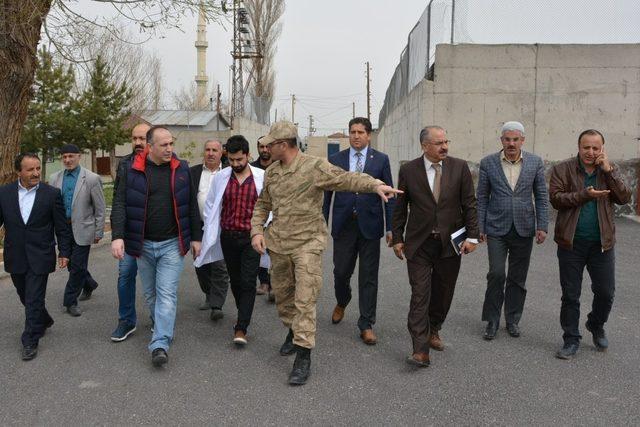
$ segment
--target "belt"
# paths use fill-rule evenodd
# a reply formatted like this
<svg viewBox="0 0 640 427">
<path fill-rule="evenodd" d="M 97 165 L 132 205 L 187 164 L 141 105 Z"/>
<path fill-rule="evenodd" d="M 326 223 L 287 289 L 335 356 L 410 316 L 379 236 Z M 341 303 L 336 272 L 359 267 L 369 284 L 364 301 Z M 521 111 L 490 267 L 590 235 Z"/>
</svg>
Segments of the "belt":
<svg viewBox="0 0 640 427">
<path fill-rule="evenodd" d="M 221 234 L 223 235 L 232 236 L 237 236 L 241 237 L 250 236 L 250 231 L 248 230 L 221 230 Z"/>
</svg>

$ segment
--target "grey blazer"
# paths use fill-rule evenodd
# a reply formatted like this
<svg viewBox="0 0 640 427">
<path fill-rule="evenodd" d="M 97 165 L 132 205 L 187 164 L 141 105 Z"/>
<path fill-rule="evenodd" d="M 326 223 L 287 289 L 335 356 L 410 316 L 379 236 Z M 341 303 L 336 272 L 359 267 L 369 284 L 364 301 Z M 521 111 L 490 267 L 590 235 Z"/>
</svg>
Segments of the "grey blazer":
<svg viewBox="0 0 640 427">
<path fill-rule="evenodd" d="M 477 202 L 480 233 L 492 236 L 503 236 L 507 234 L 513 224 L 518 234 L 523 237 L 534 236 L 536 230 L 548 231 L 548 193 L 546 185 L 542 159 L 538 156 L 528 152 L 522 151 L 522 168 L 514 191 L 510 186 L 502 168 L 501 151 L 482 158 L 480 165 L 477 193 Z"/>
<path fill-rule="evenodd" d="M 98 175 L 82 167 L 81 167 L 74 192 L 72 204 L 72 215 L 71 222 L 74 240 L 77 244 L 82 246 L 91 245 L 96 238 L 102 239 L 103 235 L 105 220 L 105 201 L 102 186 L 102 181 Z M 49 181 L 50 185 L 61 189 L 63 181 L 64 169 L 63 170 L 52 174 Z"/>
</svg>

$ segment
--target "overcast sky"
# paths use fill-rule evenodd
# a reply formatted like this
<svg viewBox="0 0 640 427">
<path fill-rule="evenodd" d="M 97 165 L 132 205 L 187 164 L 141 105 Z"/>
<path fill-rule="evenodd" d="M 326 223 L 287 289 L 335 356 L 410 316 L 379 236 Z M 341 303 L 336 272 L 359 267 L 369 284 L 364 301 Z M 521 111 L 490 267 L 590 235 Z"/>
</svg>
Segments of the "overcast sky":
<svg viewBox="0 0 640 427">
<path fill-rule="evenodd" d="M 372 68 L 372 122 L 376 125 L 387 87 L 407 41 L 407 37 L 422 15 L 428 0 L 288 0 L 283 20 L 283 27 L 275 63 L 277 74 L 277 93 L 271 115 L 272 120 L 277 107 L 279 117 L 291 118 L 291 93 L 297 96 L 295 120 L 300 123 L 302 136 L 307 134 L 308 116 L 313 114 L 318 135 L 345 129 L 352 113 L 351 103 L 356 102 L 356 115 L 366 115 L 366 93 L 365 62 L 369 61 Z M 456 0 L 456 38 L 458 42 L 470 41 L 479 43 L 601 43 L 640 42 L 640 0 Z M 196 17 L 187 16 L 182 21 L 181 30 L 166 31 L 163 38 L 149 41 L 144 48 L 155 51 L 162 57 L 165 86 L 169 92 L 175 92 L 193 81 L 196 71 Z M 215 22 L 208 26 L 207 72 L 211 81 L 220 83 L 224 98 L 228 97 L 231 41 L 232 33 Z M 111 11 L 97 7 L 93 1 L 81 0 L 76 8 L 87 16 Z M 434 0 L 447 6 L 434 8 L 433 18 L 449 22 L 450 0 Z"/>
</svg>

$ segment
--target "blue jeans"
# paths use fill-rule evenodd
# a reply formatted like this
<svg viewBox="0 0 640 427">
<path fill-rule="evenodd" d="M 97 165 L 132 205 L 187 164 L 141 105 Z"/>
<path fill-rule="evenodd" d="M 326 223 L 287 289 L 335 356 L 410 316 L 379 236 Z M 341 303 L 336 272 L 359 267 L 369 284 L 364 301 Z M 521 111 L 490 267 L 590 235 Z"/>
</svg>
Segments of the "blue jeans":
<svg viewBox="0 0 640 427">
<path fill-rule="evenodd" d="M 177 290 L 184 263 L 184 258 L 180 253 L 178 238 L 158 242 L 150 241 L 144 241 L 142 254 L 138 261 L 138 265 L 146 302 L 154 322 L 154 332 L 150 343 L 148 347 L 150 351 L 159 348 L 168 350 L 173 338 L 175 322 L 177 301 Z"/>
<path fill-rule="evenodd" d="M 135 326 L 137 321 L 135 306 L 136 282 L 136 277 L 138 268 L 136 258 L 125 253 L 123 259 L 119 261 L 118 288 L 119 310 L 119 321 L 126 321 L 130 326 Z"/>
</svg>

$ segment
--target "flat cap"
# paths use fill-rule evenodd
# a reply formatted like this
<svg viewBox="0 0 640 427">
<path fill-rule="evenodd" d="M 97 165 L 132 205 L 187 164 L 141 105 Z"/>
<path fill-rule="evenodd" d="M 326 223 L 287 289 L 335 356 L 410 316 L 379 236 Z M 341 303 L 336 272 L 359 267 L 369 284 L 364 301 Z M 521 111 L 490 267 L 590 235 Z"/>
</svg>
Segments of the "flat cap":
<svg viewBox="0 0 640 427">
<path fill-rule="evenodd" d="M 60 150 L 61 154 L 74 153 L 80 153 L 79 147 L 73 144 L 66 144 L 62 146 Z"/>
</svg>

